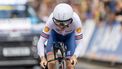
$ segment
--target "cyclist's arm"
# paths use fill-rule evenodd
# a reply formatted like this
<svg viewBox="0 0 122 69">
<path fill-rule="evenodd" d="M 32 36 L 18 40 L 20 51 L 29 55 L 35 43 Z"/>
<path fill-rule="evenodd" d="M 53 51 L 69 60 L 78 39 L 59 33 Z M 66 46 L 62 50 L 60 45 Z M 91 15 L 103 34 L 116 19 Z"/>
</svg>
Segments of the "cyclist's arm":
<svg viewBox="0 0 122 69">
<path fill-rule="evenodd" d="M 76 57 L 83 55 L 80 53 L 82 52 L 83 54 L 82 49 L 83 51 L 82 41 L 83 35 L 82 31 L 83 33 L 82 28 L 82 24 L 80 19 L 78 15 L 75 13 L 74 15 L 75 29 L 75 34 L 76 44 L 76 48 L 74 54 Z"/>
<path fill-rule="evenodd" d="M 52 13 L 49 17 L 48 21 L 47 21 L 45 26 L 41 34 L 40 38 L 38 42 L 37 49 L 38 47 L 38 54 L 40 57 L 44 57 L 44 45 L 45 41 L 47 41 L 49 37 L 51 29 L 52 29 Z"/>
</svg>

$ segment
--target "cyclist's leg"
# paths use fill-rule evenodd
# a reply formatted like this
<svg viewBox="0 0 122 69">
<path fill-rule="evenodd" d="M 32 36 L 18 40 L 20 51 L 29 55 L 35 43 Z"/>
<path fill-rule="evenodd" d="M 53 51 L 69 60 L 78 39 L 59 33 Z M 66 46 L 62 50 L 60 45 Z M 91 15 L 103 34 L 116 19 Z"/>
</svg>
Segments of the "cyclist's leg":
<svg viewBox="0 0 122 69">
<path fill-rule="evenodd" d="M 48 69 L 55 69 L 56 61 L 50 61 L 52 62 L 48 62 Z M 53 54 L 49 54 L 48 53 L 47 58 L 48 61 L 54 59 L 54 54 L 52 53 Z"/>
<path fill-rule="evenodd" d="M 58 34 L 53 30 L 52 30 L 48 40 L 46 49 L 47 51 L 47 59 L 48 61 L 54 59 L 53 47 L 53 43 L 58 41 L 57 37 L 58 39 L 59 35 L 60 34 Z M 48 62 L 48 69 L 55 69 L 56 61 L 50 61 L 52 62 Z"/>
<path fill-rule="evenodd" d="M 67 47 L 66 56 L 66 57 L 70 59 L 70 57 L 72 57 L 75 51 L 76 46 L 75 35 L 73 31 L 72 33 L 71 33 L 67 35 L 66 34 L 66 39 L 65 43 Z M 66 60 L 66 65 L 67 69 L 74 69 L 74 65 L 71 64 L 70 60 Z"/>
</svg>

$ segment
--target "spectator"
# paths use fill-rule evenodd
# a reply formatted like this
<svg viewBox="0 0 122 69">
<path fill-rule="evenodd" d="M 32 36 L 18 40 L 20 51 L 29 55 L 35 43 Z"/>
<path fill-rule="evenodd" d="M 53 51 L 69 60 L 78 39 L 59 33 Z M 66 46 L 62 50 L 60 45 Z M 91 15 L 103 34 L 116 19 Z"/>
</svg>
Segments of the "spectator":
<svg viewBox="0 0 122 69">
<path fill-rule="evenodd" d="M 116 6 L 116 12 L 117 20 L 121 22 L 122 22 L 122 1 L 120 0 L 118 0 Z"/>
<path fill-rule="evenodd" d="M 56 2 L 56 0 L 42 0 L 42 2 L 40 6 L 40 11 L 39 16 L 42 20 L 46 21 L 50 13 L 52 12 Z"/>
</svg>

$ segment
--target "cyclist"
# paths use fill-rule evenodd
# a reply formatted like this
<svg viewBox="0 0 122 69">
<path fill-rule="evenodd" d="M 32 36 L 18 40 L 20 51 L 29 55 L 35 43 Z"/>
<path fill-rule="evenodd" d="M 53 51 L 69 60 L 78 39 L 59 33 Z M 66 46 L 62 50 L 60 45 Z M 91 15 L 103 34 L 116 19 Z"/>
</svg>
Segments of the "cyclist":
<svg viewBox="0 0 122 69">
<path fill-rule="evenodd" d="M 54 10 L 49 17 L 49 19 L 47 21 L 42 33 L 41 34 L 40 38 L 38 42 L 38 53 L 41 59 L 41 62 L 40 63 L 43 68 L 47 63 L 48 67 L 50 69 L 56 69 L 54 68 L 56 63 L 55 61 L 49 62 L 48 63 L 46 62 L 50 60 L 54 59 L 54 55 L 52 49 L 53 51 L 52 44 L 55 42 L 65 42 L 63 43 L 67 46 L 66 57 L 70 60 L 66 60 L 66 65 L 67 69 L 75 69 L 72 67 L 74 67 L 77 61 L 77 57 L 79 56 L 80 52 L 80 51 L 82 48 L 82 25 L 79 17 L 73 10 L 71 6 L 65 3 L 61 3 L 57 5 L 54 9 Z M 44 51 L 45 53 L 44 46 L 45 41 L 47 41 L 46 53 L 47 55 L 47 60 L 46 59 L 44 56 Z M 72 64 L 73 63 L 75 64 Z"/>
</svg>

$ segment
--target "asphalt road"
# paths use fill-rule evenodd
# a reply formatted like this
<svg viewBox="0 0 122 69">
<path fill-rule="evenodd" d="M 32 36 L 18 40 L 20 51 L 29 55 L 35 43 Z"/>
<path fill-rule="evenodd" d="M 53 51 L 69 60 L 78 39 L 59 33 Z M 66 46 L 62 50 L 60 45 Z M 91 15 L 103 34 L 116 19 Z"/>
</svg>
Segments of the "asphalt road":
<svg viewBox="0 0 122 69">
<path fill-rule="evenodd" d="M 76 65 L 76 69 L 122 69 L 122 64 L 116 64 L 112 65 L 112 63 L 103 62 L 95 61 L 87 60 L 81 59 L 83 60 L 79 60 L 78 64 Z"/>
<path fill-rule="evenodd" d="M 122 69 L 122 64 L 117 65 L 119 64 L 113 65 L 109 63 L 104 62 L 100 62 L 96 61 L 98 62 L 84 59 L 80 59 L 80 61 L 79 59 L 75 69 Z M 6 67 L 8 68 L 4 67 L 6 68 L 2 67 L 2 68 L 0 66 L 0 69 L 40 69 L 42 68 L 36 67 L 31 67 L 27 68 L 29 67 L 24 68 L 23 66 L 19 67 L 8 67 L 10 68 Z"/>
</svg>

